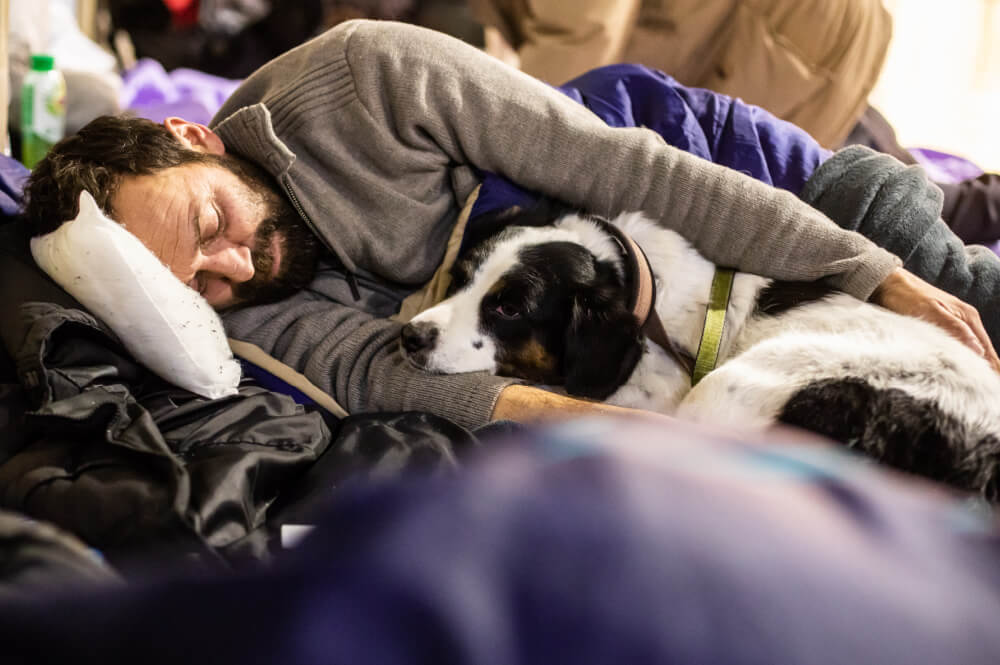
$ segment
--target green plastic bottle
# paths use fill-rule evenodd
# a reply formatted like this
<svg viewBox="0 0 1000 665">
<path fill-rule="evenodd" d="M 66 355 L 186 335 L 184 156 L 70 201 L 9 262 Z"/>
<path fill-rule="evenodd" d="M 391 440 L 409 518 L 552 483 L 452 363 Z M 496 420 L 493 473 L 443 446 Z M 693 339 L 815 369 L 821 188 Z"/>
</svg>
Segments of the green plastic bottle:
<svg viewBox="0 0 1000 665">
<path fill-rule="evenodd" d="M 66 100 L 66 87 L 64 78 L 60 72 L 54 68 L 54 58 L 49 54 L 32 54 L 31 59 L 31 69 L 26 75 L 23 81 L 21 111 L 22 163 L 29 168 L 33 167 L 64 134 L 65 130 Z"/>
</svg>

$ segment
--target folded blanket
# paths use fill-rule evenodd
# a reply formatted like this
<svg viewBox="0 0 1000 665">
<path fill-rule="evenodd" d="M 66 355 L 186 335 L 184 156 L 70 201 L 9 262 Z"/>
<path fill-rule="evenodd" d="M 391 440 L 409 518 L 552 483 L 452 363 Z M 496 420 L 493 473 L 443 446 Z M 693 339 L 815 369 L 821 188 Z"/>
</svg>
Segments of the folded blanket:
<svg viewBox="0 0 1000 665">
<path fill-rule="evenodd" d="M 942 191 L 929 180 L 921 167 L 904 165 L 893 157 L 856 145 L 841 150 L 817 168 L 800 193 L 802 199 L 820 210 L 846 229 L 858 231 L 901 258 L 907 270 L 976 307 L 994 346 L 1000 346 L 1000 310 L 997 306 L 997 295 L 1000 291 L 1000 258 L 986 247 L 977 245 L 966 246 L 941 219 Z"/>
</svg>

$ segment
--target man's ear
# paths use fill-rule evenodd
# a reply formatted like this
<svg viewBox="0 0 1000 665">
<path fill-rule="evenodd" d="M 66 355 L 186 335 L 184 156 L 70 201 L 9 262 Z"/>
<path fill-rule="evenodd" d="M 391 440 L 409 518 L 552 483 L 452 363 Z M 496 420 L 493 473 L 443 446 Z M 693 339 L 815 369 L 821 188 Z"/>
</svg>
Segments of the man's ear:
<svg viewBox="0 0 1000 665">
<path fill-rule="evenodd" d="M 623 307 L 597 308 L 577 301 L 574 305 L 571 323 L 567 331 L 565 343 L 565 388 L 569 395 L 600 400 L 605 399 L 627 381 L 642 354 L 642 345 L 640 327 L 634 316 Z"/>
<path fill-rule="evenodd" d="M 187 148 L 200 152 L 221 155 L 225 153 L 225 147 L 220 137 L 205 125 L 185 120 L 178 117 L 168 117 L 164 122 L 164 126 Z"/>
</svg>

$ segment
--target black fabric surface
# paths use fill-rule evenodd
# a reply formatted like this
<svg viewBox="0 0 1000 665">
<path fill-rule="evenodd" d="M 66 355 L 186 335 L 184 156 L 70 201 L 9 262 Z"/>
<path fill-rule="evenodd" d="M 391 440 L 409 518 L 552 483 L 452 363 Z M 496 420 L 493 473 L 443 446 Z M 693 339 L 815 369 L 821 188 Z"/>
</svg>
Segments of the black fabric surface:
<svg viewBox="0 0 1000 665">
<path fill-rule="evenodd" d="M 40 593 L 66 592 L 68 587 L 97 584 L 106 585 L 119 583 L 120 579 L 97 552 L 86 547 L 82 542 L 68 534 L 53 527 L 11 512 L 0 510 L 0 600 L 36 598 Z"/>
<path fill-rule="evenodd" d="M 310 515 L 309 506 L 328 499 L 337 484 L 354 475 L 390 476 L 409 468 L 454 469 L 457 449 L 474 444 L 474 435 L 449 421 L 419 413 L 358 416 L 342 423 L 325 413 L 243 379 L 235 396 L 208 401 L 169 384 L 136 362 L 111 332 L 46 277 L 31 261 L 23 228 L 16 222 L 0 225 L 0 334 L 4 371 L 0 385 L 0 507 L 60 526 L 100 551 L 123 572 L 151 565 L 151 560 L 178 559 L 214 566 L 270 557 L 280 528 L 277 506 L 298 520 Z"/>
</svg>

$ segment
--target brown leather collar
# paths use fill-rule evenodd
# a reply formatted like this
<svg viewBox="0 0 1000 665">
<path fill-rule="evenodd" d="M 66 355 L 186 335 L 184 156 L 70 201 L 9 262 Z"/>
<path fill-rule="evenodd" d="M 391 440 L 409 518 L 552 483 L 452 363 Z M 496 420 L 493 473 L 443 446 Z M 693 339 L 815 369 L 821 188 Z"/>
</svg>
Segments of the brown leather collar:
<svg viewBox="0 0 1000 665">
<path fill-rule="evenodd" d="M 624 261 L 626 287 L 629 291 L 629 308 L 640 323 L 641 333 L 658 345 L 680 365 L 689 375 L 693 375 L 695 362 L 693 355 L 680 348 L 667 334 L 661 320 L 655 310 L 656 290 L 655 281 L 647 258 L 639 245 L 620 229 L 606 220 L 595 217 L 600 226 L 615 240 L 621 251 Z"/>
</svg>

